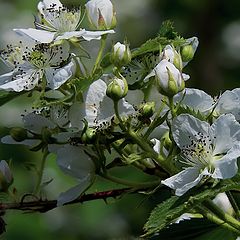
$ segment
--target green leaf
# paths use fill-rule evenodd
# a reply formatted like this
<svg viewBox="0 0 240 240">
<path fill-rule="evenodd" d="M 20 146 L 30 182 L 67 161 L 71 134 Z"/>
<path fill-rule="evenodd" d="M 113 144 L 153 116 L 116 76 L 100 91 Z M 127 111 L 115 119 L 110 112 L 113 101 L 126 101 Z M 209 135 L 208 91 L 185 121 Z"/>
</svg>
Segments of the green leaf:
<svg viewBox="0 0 240 240">
<path fill-rule="evenodd" d="M 173 222 L 180 216 L 184 213 L 188 212 L 192 212 L 195 206 L 202 203 L 205 199 L 212 199 L 219 193 L 231 190 L 240 190 L 240 184 L 238 180 L 238 175 L 235 178 L 222 181 L 214 187 L 210 186 L 206 189 L 206 185 L 201 188 L 195 188 L 185 194 L 181 197 L 173 196 L 164 202 L 159 204 L 152 212 L 147 222 L 144 227 L 145 232 L 147 233 L 143 236 L 151 235 L 161 230 L 166 227 Z"/>
<path fill-rule="evenodd" d="M 24 93 L 20 92 L 22 93 L 15 92 L 11 92 L 0 90 L 0 106 L 1 106 L 17 97 L 22 94 Z"/>
<path fill-rule="evenodd" d="M 167 44 L 173 45 L 176 47 L 181 45 L 185 43 L 185 40 L 179 36 L 177 32 L 174 31 L 173 23 L 170 21 L 167 21 L 163 22 L 158 35 L 156 38 L 148 40 L 148 41 L 143 44 L 138 48 L 137 49 L 132 51 L 132 57 L 133 59 L 144 54 L 152 52 L 160 52 Z"/>
</svg>

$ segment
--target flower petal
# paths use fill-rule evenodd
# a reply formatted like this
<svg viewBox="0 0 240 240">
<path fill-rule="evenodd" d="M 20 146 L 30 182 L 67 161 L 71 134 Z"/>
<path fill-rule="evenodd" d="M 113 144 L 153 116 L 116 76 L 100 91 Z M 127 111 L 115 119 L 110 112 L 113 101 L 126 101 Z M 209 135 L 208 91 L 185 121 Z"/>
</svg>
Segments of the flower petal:
<svg viewBox="0 0 240 240">
<path fill-rule="evenodd" d="M 199 111 L 202 113 L 208 113 L 211 109 L 213 106 L 214 102 L 211 96 L 201 90 L 192 88 L 185 88 L 185 90 L 181 92 L 174 96 L 174 102 L 180 102 L 181 100 L 181 105 L 183 105 L 191 108 L 195 110 L 195 111 Z"/>
<path fill-rule="evenodd" d="M 32 113 L 26 114 L 23 118 L 24 127 L 28 130 L 32 131 L 36 133 L 41 133 L 42 129 L 44 128 L 48 128 L 52 129 L 56 127 L 56 126 L 53 122 L 42 116 L 38 114 Z"/>
<path fill-rule="evenodd" d="M 216 160 L 213 162 L 215 169 L 212 175 L 213 178 L 221 179 L 225 179 L 233 177 L 237 173 L 238 169 L 237 163 L 237 159 L 240 155 L 240 143 L 237 143 L 239 144 L 233 146 L 227 153 L 228 154 L 224 155 L 221 159 Z"/>
<path fill-rule="evenodd" d="M 205 136 L 209 135 L 210 125 L 206 122 L 200 120 L 188 114 L 182 114 L 178 116 L 173 120 L 172 130 L 173 132 L 173 137 L 178 146 L 182 149 L 183 148 L 187 146 L 185 145 L 190 145 L 192 140 L 198 139 L 199 137 L 199 132 L 205 135 Z"/>
<path fill-rule="evenodd" d="M 15 32 L 21 36 L 26 37 L 28 37 L 41 43 L 50 43 L 54 40 L 55 34 L 55 32 L 51 32 L 43 30 L 36 29 L 30 28 L 26 29 L 13 29 Z"/>
<path fill-rule="evenodd" d="M 108 34 L 112 34 L 116 32 L 113 30 L 107 30 L 105 31 L 85 31 L 85 32 L 82 36 L 84 39 L 88 41 L 96 39 L 94 40 L 100 40 L 102 35 Z"/>
<path fill-rule="evenodd" d="M 195 186 L 200 182 L 204 175 L 209 175 L 209 174 L 206 168 L 205 170 L 200 173 L 198 168 L 190 167 L 191 168 L 186 168 L 186 169 L 171 177 L 166 179 L 166 180 L 161 181 L 161 183 L 171 188 L 176 190 L 175 193 L 178 196 L 180 196 L 187 192 L 190 189 Z"/>
<path fill-rule="evenodd" d="M 85 179 L 88 174 L 93 175 L 95 171 L 95 166 L 93 162 L 90 158 L 85 152 L 86 148 L 81 146 L 77 146 L 65 145 L 64 147 L 60 148 L 57 152 L 57 163 L 59 167 L 60 167 L 62 171 L 69 175 L 79 179 Z"/>
<path fill-rule="evenodd" d="M 92 178 L 90 174 L 83 179 L 81 179 L 80 183 L 74 187 L 69 189 L 69 190 L 60 194 L 57 200 L 57 205 L 60 206 L 64 205 L 64 204 L 74 200 L 80 196 L 90 185 L 92 181 Z"/>
<path fill-rule="evenodd" d="M 235 142 L 240 140 L 240 125 L 232 114 L 225 114 L 227 115 L 222 115 L 212 124 L 211 129 L 210 131 L 212 136 L 215 136 L 214 140 L 214 144 L 215 148 L 213 152 L 214 155 L 226 153 L 235 143 Z"/>
<path fill-rule="evenodd" d="M 52 89 L 54 90 L 58 88 L 68 80 L 75 74 L 76 68 L 76 64 L 74 60 L 73 60 L 61 68 L 47 68 L 45 71 L 46 78 L 48 82 L 48 86 Z"/>
</svg>

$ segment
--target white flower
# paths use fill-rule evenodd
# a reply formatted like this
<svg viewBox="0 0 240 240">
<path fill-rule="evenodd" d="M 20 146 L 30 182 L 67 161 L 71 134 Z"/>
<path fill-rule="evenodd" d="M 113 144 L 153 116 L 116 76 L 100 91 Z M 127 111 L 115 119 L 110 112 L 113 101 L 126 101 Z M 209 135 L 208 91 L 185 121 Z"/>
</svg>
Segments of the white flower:
<svg viewBox="0 0 240 240">
<path fill-rule="evenodd" d="M 218 118 L 211 126 L 207 123 L 187 114 L 182 114 L 174 119 L 172 127 L 173 137 L 176 143 L 181 150 L 181 154 L 183 159 L 182 162 L 185 166 L 185 169 L 177 174 L 161 182 L 171 188 L 176 190 L 175 194 L 180 196 L 199 183 L 203 177 L 211 177 L 217 179 L 224 179 L 233 177 L 237 172 L 238 169 L 237 164 L 237 159 L 240 155 L 240 124 L 237 122 L 232 114 L 223 115 Z"/>
<path fill-rule="evenodd" d="M 114 30 L 104 31 L 87 31 L 83 29 L 78 30 L 81 22 L 81 9 L 69 9 L 61 4 L 60 0 L 44 0 L 38 3 L 38 8 L 39 12 L 42 18 L 40 22 L 36 21 L 35 24 L 37 29 L 30 28 L 26 29 L 14 29 L 18 34 L 22 35 L 27 36 L 41 43 L 48 43 L 65 39 L 70 39 L 75 37 L 78 38 L 83 38 L 88 41 L 95 39 L 100 39 L 102 35 L 109 33 L 114 33 Z"/>
<path fill-rule="evenodd" d="M 28 91 L 31 90 L 40 83 L 45 76 L 47 82 L 46 86 L 52 89 L 57 89 L 74 75 L 76 70 L 76 64 L 74 60 L 69 61 L 69 46 L 66 42 L 65 44 L 51 47 L 49 44 L 38 44 L 32 47 L 24 46 L 20 42 L 20 45 L 15 47 L 13 46 L 8 46 L 8 50 L 1 52 L 1 57 L 10 65 L 14 67 L 13 71 L 6 74 L 0 76 L 0 89 L 19 92 L 24 90 Z"/>
<path fill-rule="evenodd" d="M 61 170 L 65 173 L 73 177 L 78 179 L 79 184 L 65 192 L 61 193 L 58 199 L 58 205 L 62 205 L 75 199 L 78 197 L 90 186 L 94 179 L 95 173 L 95 166 L 93 162 L 89 156 L 84 152 L 90 150 L 85 147 L 81 146 L 64 145 L 64 147 L 59 148 L 57 151 L 57 163 Z"/>
<path fill-rule="evenodd" d="M 113 8 L 113 6 L 110 0 L 91 0 L 86 3 L 86 8 L 89 21 L 93 28 L 99 30 L 113 29 L 116 25 L 116 19 L 115 12 Z"/>
<path fill-rule="evenodd" d="M 99 126 L 103 126 L 109 124 L 114 117 L 115 116 L 113 104 L 113 101 L 106 95 L 107 85 L 103 80 L 99 79 L 90 85 L 89 89 L 86 93 L 85 102 L 85 109 L 86 115 L 85 117 L 90 127 Z M 119 108 L 120 116 L 123 117 L 136 113 L 132 105 L 125 101 L 125 99 L 124 98 L 119 100 Z"/>
<path fill-rule="evenodd" d="M 232 206 L 225 192 L 217 194 L 217 196 L 212 200 L 214 204 L 215 204 L 222 210 L 226 213 L 229 213 L 227 214 L 233 215 L 233 213 L 234 211 Z"/>
<path fill-rule="evenodd" d="M 44 135 L 50 133 L 54 138 L 58 138 L 63 137 L 61 138 L 67 139 L 77 131 L 72 124 L 72 117 L 69 109 L 61 105 L 53 105 L 50 107 L 44 108 L 38 111 L 29 113 L 23 116 L 22 120 L 24 125 L 23 128 L 26 132 L 24 139 L 19 141 L 11 135 L 4 136 L 1 140 L 1 142 L 7 144 L 20 144 L 30 146 L 38 145 L 42 139 L 40 138 L 35 138 L 35 136 Z M 65 136 L 58 134 L 60 128 L 67 128 L 69 132 L 64 132 Z"/>
</svg>

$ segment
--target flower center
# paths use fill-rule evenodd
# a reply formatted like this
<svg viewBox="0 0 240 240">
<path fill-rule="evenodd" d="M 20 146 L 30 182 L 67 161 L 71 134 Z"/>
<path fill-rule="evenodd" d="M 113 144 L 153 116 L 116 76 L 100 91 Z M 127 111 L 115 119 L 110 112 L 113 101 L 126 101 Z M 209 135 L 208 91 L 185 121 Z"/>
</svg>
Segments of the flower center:
<svg viewBox="0 0 240 240">
<path fill-rule="evenodd" d="M 212 165 L 213 160 L 215 160 L 215 158 L 213 155 L 213 150 L 214 146 L 211 138 L 207 134 L 207 136 L 199 132 L 193 138 L 189 135 L 190 140 L 190 144 L 185 146 L 183 146 L 181 153 L 184 159 L 182 162 L 183 163 L 191 167 L 193 167 L 197 166 L 201 168 L 205 168 L 206 167 L 211 171 L 213 166 Z"/>
<path fill-rule="evenodd" d="M 42 10 L 44 11 L 44 15 L 42 15 L 42 18 L 50 25 L 50 29 L 52 27 L 54 31 L 58 32 L 60 34 L 65 33 L 63 32 L 75 31 L 78 27 L 80 23 L 81 17 L 81 12 L 79 8 L 73 9 L 69 9 L 63 6 L 58 7 L 57 9 L 55 5 L 50 5 L 50 7 Z M 40 28 L 45 29 L 49 27 L 47 26 L 46 26 L 44 21 L 42 21 L 42 24 L 37 24 Z"/>
</svg>

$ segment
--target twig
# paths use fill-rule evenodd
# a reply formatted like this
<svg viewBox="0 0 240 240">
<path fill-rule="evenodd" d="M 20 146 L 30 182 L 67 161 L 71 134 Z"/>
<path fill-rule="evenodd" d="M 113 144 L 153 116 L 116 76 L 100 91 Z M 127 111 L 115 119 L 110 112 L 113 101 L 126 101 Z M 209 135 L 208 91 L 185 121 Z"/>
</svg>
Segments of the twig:
<svg viewBox="0 0 240 240">
<path fill-rule="evenodd" d="M 53 209 L 57 207 L 57 200 L 48 200 L 38 199 L 40 200 L 30 201 L 24 201 L 12 203 L 0 203 L 0 211 L 4 212 L 4 211 L 12 209 L 29 212 L 42 212 L 40 213 L 46 212 Z M 74 200 L 63 205 L 68 205 L 72 204 L 81 203 L 88 201 L 96 200 L 100 199 L 105 200 L 108 198 L 115 198 L 127 193 L 136 193 L 139 191 L 141 191 L 145 189 L 127 188 L 123 188 L 119 189 L 116 189 L 112 190 L 93 193 L 87 194 L 85 194 Z"/>
</svg>

